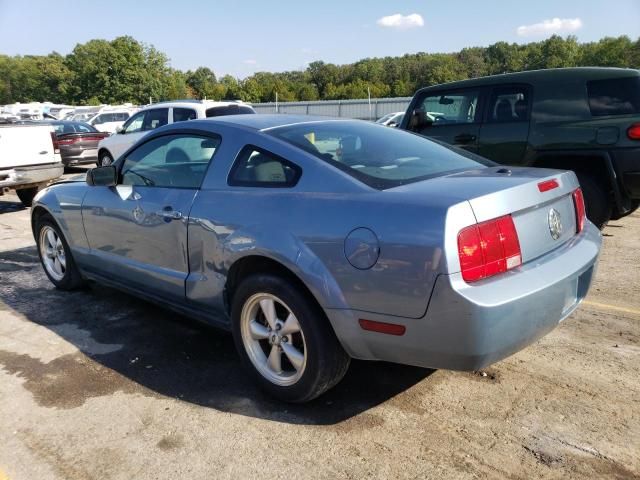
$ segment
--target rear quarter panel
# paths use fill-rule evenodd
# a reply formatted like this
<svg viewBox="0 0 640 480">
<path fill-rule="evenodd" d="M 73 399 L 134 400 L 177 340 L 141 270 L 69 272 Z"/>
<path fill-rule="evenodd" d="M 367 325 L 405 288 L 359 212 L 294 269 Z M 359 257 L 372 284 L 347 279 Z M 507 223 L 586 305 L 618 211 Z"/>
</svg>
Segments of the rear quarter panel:
<svg viewBox="0 0 640 480">
<path fill-rule="evenodd" d="M 435 277 L 445 270 L 442 241 L 446 212 L 450 202 L 446 199 L 414 199 L 407 202 L 407 196 L 398 192 L 373 190 L 323 162 L 299 151 L 276 139 L 250 133 L 243 135 L 225 135 L 224 128 L 219 127 L 223 140 L 191 211 L 189 229 L 190 266 L 192 274 L 187 290 L 189 298 L 200 303 L 210 301 L 212 307 L 222 308 L 219 301 L 230 266 L 240 258 L 250 255 L 261 255 L 276 259 L 299 276 L 324 308 L 350 308 L 399 316 L 418 318 L 424 315 Z M 227 185 L 227 176 L 237 152 L 248 142 L 275 153 L 299 165 L 304 170 L 299 183 L 293 188 L 269 188 L 231 187 Z M 365 227 L 374 232 L 379 241 L 380 253 L 378 262 L 369 270 L 359 270 L 346 261 L 344 242 L 349 233 L 359 227 Z M 338 195 L 330 190 L 345 192 Z"/>
</svg>

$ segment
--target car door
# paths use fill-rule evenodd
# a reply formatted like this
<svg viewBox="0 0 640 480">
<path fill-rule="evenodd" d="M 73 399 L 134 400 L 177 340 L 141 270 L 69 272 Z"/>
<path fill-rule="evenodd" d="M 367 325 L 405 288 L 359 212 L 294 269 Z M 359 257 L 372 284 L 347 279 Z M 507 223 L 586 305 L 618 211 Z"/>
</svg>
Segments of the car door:
<svg viewBox="0 0 640 480">
<path fill-rule="evenodd" d="M 197 191 L 220 142 L 220 137 L 207 137 L 191 134 L 174 134 L 154 138 L 141 144 L 118 162 L 119 182 L 115 187 L 89 187 L 82 206 L 83 222 L 90 250 L 87 268 L 97 274 L 117 282 L 175 302 L 183 302 L 185 294 L 185 280 L 188 274 L 187 235 L 188 216 Z"/>
<path fill-rule="evenodd" d="M 478 136 L 480 128 L 482 92 L 481 88 L 472 88 L 468 89 L 444 90 L 432 92 L 426 92 L 416 103 L 410 122 L 410 130 L 428 137 L 475 152 L 478 150 Z"/>
<path fill-rule="evenodd" d="M 528 143 L 530 116 L 532 101 L 532 88 L 528 85 L 502 85 L 492 87 L 479 136 L 479 154 L 496 162 L 509 165 L 518 165 L 523 163 Z"/>
<path fill-rule="evenodd" d="M 113 156 L 114 160 L 118 158 L 134 144 L 148 133 L 153 130 L 168 123 L 168 108 L 155 108 L 142 111 L 129 118 L 120 132 L 110 137 L 109 148 Z"/>
</svg>

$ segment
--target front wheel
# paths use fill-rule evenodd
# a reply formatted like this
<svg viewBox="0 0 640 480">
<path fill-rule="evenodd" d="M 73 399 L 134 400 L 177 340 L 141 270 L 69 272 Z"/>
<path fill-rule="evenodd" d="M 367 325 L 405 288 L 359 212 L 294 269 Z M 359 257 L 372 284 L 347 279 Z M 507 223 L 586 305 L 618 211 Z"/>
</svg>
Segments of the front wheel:
<svg viewBox="0 0 640 480">
<path fill-rule="evenodd" d="M 106 151 L 102 151 L 104 152 L 100 152 L 97 164 L 98 167 L 111 165 L 113 163 L 113 159 L 111 155 Z"/>
<path fill-rule="evenodd" d="M 26 188 L 17 190 L 16 193 L 22 204 L 26 207 L 30 207 L 32 204 L 34 198 L 39 191 L 39 187 L 32 187 L 30 188 Z"/>
<path fill-rule="evenodd" d="M 67 242 L 60 230 L 51 217 L 47 215 L 39 219 L 36 229 L 36 235 L 38 251 L 41 262 L 45 272 L 50 281 L 58 288 L 64 290 L 72 290 L 83 286 L 85 282 L 76 266 Z"/>
<path fill-rule="evenodd" d="M 346 373 L 350 359 L 340 344 L 321 309 L 306 293 L 286 279 L 271 275 L 259 274 L 248 277 L 238 286 L 232 301 L 232 323 L 234 342 L 244 364 L 262 388 L 275 397 L 288 402 L 302 403 L 314 399 L 338 383 Z"/>
</svg>

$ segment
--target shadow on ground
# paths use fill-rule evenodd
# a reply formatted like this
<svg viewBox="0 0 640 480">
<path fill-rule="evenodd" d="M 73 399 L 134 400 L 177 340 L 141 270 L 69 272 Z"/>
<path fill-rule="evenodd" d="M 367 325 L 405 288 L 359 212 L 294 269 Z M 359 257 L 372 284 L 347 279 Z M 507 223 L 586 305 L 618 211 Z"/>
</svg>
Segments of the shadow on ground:
<svg viewBox="0 0 640 480">
<path fill-rule="evenodd" d="M 15 201 L 11 199 L 7 199 L 6 197 L 0 197 L 0 214 L 20 211 L 26 208 L 20 201 Z"/>
<path fill-rule="evenodd" d="M 61 358 L 45 364 L 36 358 L 0 351 L 0 368 L 24 378 L 36 401 L 47 407 L 70 408 L 81 405 L 88 397 L 106 395 L 118 391 L 139 392 L 145 395 L 171 397 L 190 403 L 233 413 L 290 423 L 325 425 L 339 423 L 395 396 L 429 376 L 432 370 L 383 363 L 354 361 L 345 379 L 335 388 L 320 398 L 306 405 L 288 405 L 272 400 L 256 388 L 241 366 L 229 334 L 199 324 L 128 295 L 97 285 L 83 291 L 63 292 L 55 289 L 42 272 L 35 247 L 0 253 L 0 300 L 30 321 L 49 329 L 77 347 L 84 355 L 78 354 L 81 358 Z"/>
</svg>

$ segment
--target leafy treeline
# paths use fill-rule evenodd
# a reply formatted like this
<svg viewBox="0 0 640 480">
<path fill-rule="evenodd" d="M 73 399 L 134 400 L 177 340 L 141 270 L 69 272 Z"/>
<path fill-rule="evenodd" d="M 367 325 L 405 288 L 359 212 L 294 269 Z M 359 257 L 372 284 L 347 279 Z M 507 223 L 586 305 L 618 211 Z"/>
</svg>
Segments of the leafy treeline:
<svg viewBox="0 0 640 480">
<path fill-rule="evenodd" d="M 167 56 L 152 47 L 125 35 L 112 41 L 94 40 L 78 45 L 66 57 L 54 52 L 46 56 L 0 56 L 0 104 L 47 100 L 58 103 L 90 104 L 131 102 L 137 104 L 180 98 L 240 99 L 250 102 L 274 102 L 277 91 L 279 101 L 367 98 L 369 88 L 372 97 L 409 96 L 418 88 L 434 84 L 487 75 L 533 69 L 578 66 L 607 66 L 640 68 L 640 38 L 635 41 L 626 36 L 604 38 L 597 42 L 578 43 L 576 38 L 555 36 L 543 41 L 520 45 L 499 42 L 487 47 L 471 47 L 455 53 L 426 53 L 408 54 L 401 57 L 370 58 L 346 65 L 336 65 L 319 61 L 311 63 L 305 70 L 276 73 L 260 72 L 241 80 L 229 75 L 218 78 L 208 66 L 185 72 L 171 68 Z"/>
</svg>

